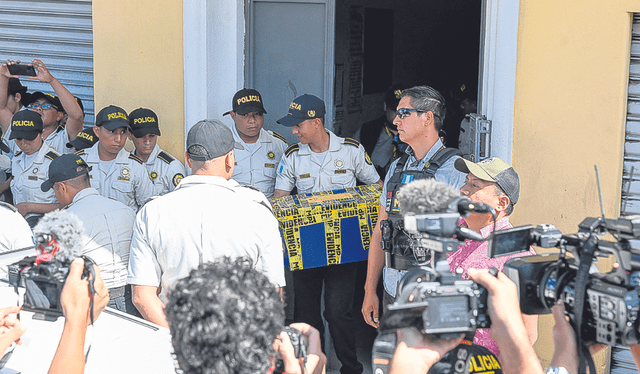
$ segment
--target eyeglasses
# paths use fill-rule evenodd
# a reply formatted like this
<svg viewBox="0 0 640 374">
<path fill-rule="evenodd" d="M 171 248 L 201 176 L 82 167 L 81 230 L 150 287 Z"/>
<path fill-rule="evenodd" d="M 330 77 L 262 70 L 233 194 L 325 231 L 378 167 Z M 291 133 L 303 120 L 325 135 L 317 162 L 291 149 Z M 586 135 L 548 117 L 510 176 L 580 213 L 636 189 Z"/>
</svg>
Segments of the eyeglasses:
<svg viewBox="0 0 640 374">
<path fill-rule="evenodd" d="M 40 103 L 33 103 L 29 105 L 28 108 L 34 109 L 41 108 L 44 110 L 48 110 L 54 108 L 52 109 L 58 110 L 58 108 L 52 104 L 46 103 L 38 104 Z"/>
<path fill-rule="evenodd" d="M 402 108 L 396 110 L 396 115 L 401 119 L 402 119 L 411 115 L 411 112 L 423 113 L 426 111 L 416 109 Z"/>
</svg>

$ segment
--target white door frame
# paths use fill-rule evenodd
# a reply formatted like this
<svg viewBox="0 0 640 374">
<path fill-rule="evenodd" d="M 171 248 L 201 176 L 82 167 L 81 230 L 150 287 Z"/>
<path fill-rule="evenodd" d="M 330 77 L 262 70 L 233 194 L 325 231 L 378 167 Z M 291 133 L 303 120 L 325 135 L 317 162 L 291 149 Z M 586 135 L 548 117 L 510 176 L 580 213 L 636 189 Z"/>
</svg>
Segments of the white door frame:
<svg viewBox="0 0 640 374">
<path fill-rule="evenodd" d="M 481 30 L 481 51 L 479 69 L 479 94 L 478 111 L 492 121 L 491 146 L 491 156 L 497 156 L 511 164 L 513 140 L 513 126 L 515 102 L 515 91 L 519 10 L 519 1 L 507 0 L 483 0 Z"/>
</svg>

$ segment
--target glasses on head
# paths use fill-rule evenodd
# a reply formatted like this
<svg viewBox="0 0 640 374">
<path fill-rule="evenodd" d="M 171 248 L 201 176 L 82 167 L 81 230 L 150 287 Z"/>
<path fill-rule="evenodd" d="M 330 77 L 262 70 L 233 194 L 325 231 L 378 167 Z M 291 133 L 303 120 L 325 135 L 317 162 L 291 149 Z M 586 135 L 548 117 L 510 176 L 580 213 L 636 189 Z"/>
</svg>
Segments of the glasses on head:
<svg viewBox="0 0 640 374">
<path fill-rule="evenodd" d="M 41 103 L 43 104 L 35 103 L 31 103 L 28 107 L 28 108 L 35 109 L 39 108 L 39 107 L 45 110 L 54 109 L 58 110 L 58 108 L 52 104 L 48 103 Z"/>
<path fill-rule="evenodd" d="M 401 119 L 407 117 L 411 115 L 411 112 L 423 113 L 426 111 L 416 109 L 402 108 L 396 110 L 396 115 Z"/>
</svg>

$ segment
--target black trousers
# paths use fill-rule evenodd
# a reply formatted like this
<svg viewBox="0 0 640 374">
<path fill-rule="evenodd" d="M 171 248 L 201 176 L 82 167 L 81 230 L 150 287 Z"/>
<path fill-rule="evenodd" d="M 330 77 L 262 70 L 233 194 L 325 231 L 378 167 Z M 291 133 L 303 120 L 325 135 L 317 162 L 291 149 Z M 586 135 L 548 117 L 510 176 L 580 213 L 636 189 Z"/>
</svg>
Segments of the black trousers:
<svg viewBox="0 0 640 374">
<path fill-rule="evenodd" d="M 324 348 L 324 327 L 321 312 L 321 299 L 323 283 L 325 288 L 325 306 L 324 317 L 327 321 L 329 329 L 334 345 L 337 357 L 342 364 L 340 374 L 359 374 L 363 372 L 363 365 L 357 360 L 356 347 L 356 339 L 353 320 L 352 310 L 354 294 L 354 287 L 357 270 L 357 263 L 344 264 L 303 270 L 293 272 L 295 294 L 294 321 L 307 323 L 319 330 Z"/>
</svg>

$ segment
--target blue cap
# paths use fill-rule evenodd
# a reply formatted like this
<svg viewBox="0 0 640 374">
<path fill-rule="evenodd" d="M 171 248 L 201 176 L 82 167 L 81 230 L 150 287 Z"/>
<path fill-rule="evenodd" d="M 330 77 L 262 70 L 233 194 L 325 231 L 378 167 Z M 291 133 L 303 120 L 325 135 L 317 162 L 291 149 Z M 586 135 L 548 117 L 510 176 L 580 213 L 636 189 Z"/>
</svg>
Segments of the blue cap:
<svg viewBox="0 0 640 374">
<path fill-rule="evenodd" d="M 277 122 L 287 127 L 293 127 L 308 119 L 320 118 L 324 117 L 326 112 L 325 107 L 325 102 L 316 96 L 308 94 L 305 94 L 294 99 L 290 105 L 288 113 L 285 117 L 279 119 Z"/>
</svg>

